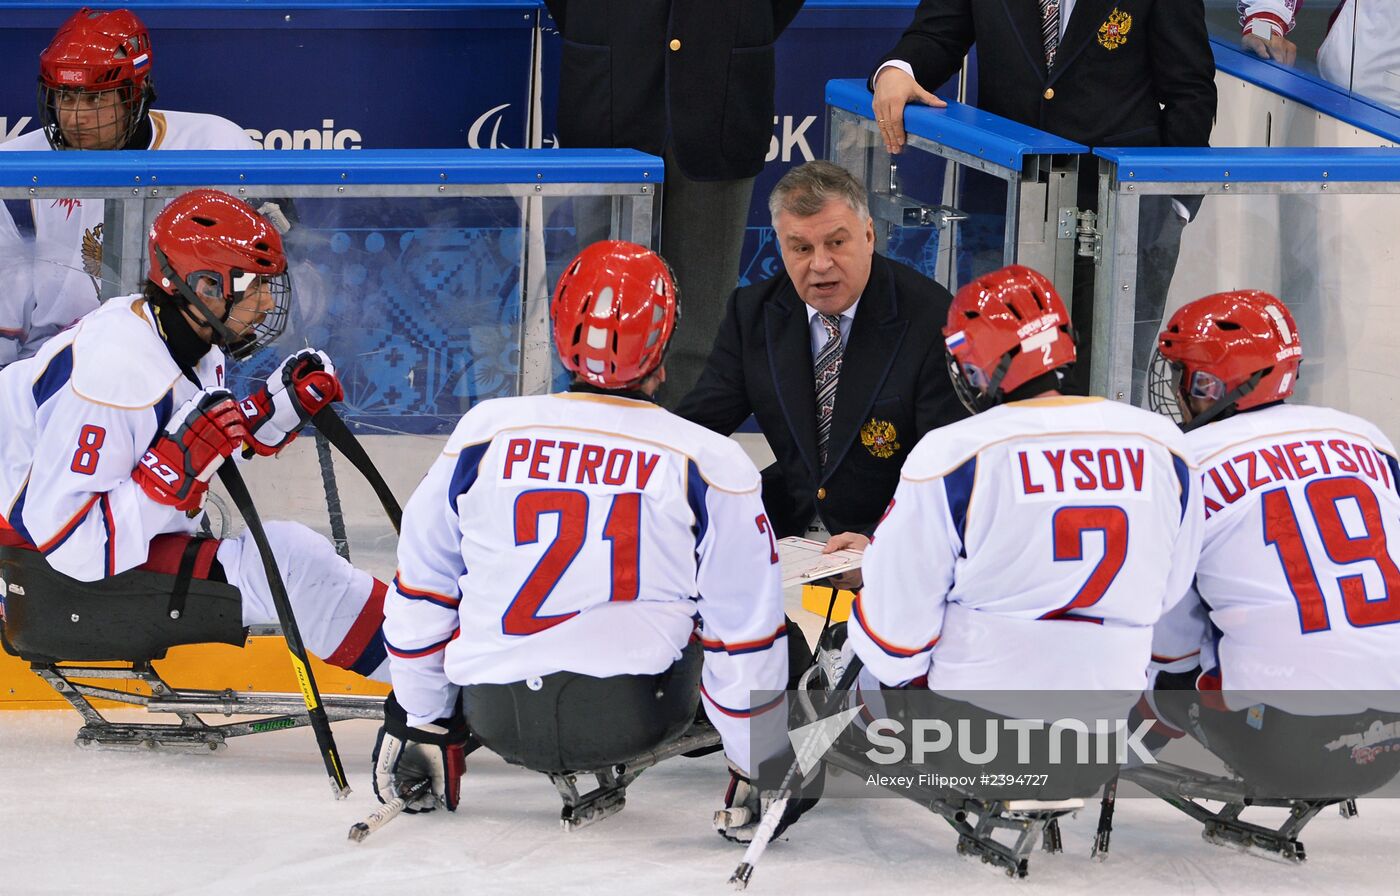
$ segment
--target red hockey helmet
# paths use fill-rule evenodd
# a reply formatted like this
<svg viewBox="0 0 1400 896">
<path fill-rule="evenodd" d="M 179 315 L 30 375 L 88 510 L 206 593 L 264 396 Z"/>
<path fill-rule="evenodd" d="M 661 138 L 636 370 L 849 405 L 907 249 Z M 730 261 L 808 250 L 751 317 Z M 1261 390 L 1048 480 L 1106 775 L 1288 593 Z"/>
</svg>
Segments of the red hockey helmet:
<svg viewBox="0 0 1400 896">
<path fill-rule="evenodd" d="M 961 400 L 973 413 L 988 409 L 1024 383 L 1075 362 L 1076 349 L 1067 308 L 1048 278 L 1026 266 L 1012 265 L 979 277 L 959 290 L 950 307 L 944 332 L 950 377 Z"/>
<path fill-rule="evenodd" d="M 281 237 L 272 225 L 244 202 L 218 190 L 197 189 L 178 196 L 157 215 L 149 232 L 149 279 L 156 288 L 186 304 L 197 319 L 201 318 L 215 330 L 218 342 L 235 358 L 243 358 L 277 338 L 285 328 L 290 304 L 290 281 Z M 216 295 L 223 296 L 223 313 L 215 314 L 200 294 L 200 280 L 212 281 Z M 227 326 L 235 310 L 252 290 L 258 306 L 245 309 L 238 321 L 245 326 L 239 333 Z"/>
<path fill-rule="evenodd" d="M 1171 318 L 1158 339 L 1158 349 L 1177 377 L 1177 393 L 1183 402 L 1191 397 L 1209 400 L 1213 405 L 1191 419 L 1191 426 L 1199 426 L 1231 408 L 1243 410 L 1284 399 L 1293 393 L 1302 357 L 1300 336 L 1291 314 L 1278 298 L 1259 290 L 1240 290 L 1210 295 L 1184 305 Z"/>
<path fill-rule="evenodd" d="M 599 241 L 585 248 L 569 264 L 557 283 L 550 310 L 556 347 L 564 366 L 583 380 L 607 389 L 625 389 L 636 385 L 659 366 L 680 314 L 678 291 L 670 268 L 658 254 L 642 246 L 624 241 Z"/>
<path fill-rule="evenodd" d="M 151 42 L 145 25 L 129 10 L 96 10 L 84 8 L 73 14 L 58 30 L 48 47 L 40 54 L 39 115 L 48 141 L 54 149 L 115 149 L 124 146 L 144 119 L 155 94 L 151 77 Z M 101 105 L 105 111 L 90 109 L 78 115 L 84 103 Z M 94 95 L 110 93 L 115 99 L 108 100 Z M 69 120 L 65 129 L 60 120 L 65 117 Z"/>
</svg>

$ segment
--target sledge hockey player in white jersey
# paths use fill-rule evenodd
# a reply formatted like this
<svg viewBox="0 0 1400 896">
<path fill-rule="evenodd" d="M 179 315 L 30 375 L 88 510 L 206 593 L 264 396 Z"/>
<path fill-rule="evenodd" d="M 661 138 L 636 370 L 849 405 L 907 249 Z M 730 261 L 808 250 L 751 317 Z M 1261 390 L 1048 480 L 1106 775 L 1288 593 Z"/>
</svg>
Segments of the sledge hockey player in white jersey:
<svg viewBox="0 0 1400 896">
<path fill-rule="evenodd" d="M 1331 795 L 1357 795 L 1373 775 L 1388 781 L 1400 766 L 1400 561 L 1400 469 L 1393 444 L 1371 422 L 1334 409 L 1284 403 L 1296 387 L 1302 356 L 1301 336 L 1285 304 L 1265 292 L 1246 290 L 1211 295 L 1185 305 L 1173 315 L 1158 341 L 1159 352 L 1171 366 L 1189 448 L 1202 472 L 1204 541 L 1190 597 L 1161 621 L 1154 640 L 1155 704 L 1165 722 L 1205 740 L 1234 770 L 1264 786 L 1295 788 L 1294 798 L 1315 787 Z M 1188 719 L 1188 704 L 1165 691 L 1192 692 L 1215 693 Z"/>
<path fill-rule="evenodd" d="M 144 25 L 131 11 L 82 9 L 70 16 L 40 56 L 38 117 L 42 127 L 0 144 L 0 151 L 86 150 L 250 150 L 259 148 L 237 124 L 215 115 L 150 109 L 155 97 L 150 37 Z M 101 199 L 47 198 L 31 200 L 25 208 L 0 206 L 0 271 L 5 272 L 6 292 L 0 299 L 0 368 L 19 357 L 28 357 L 56 332 L 98 306 L 102 271 L 104 205 Z M 266 209 L 282 232 L 288 228 L 284 216 L 276 206 Z M 32 237 L 22 234 L 14 216 L 30 219 L 21 222 Z"/>
<path fill-rule="evenodd" d="M 609 241 L 588 246 L 568 265 L 555 290 L 550 313 L 556 348 L 575 381 L 568 393 L 487 400 L 466 414 L 405 508 L 396 584 L 385 607 L 393 687 L 375 754 L 375 793 L 385 802 L 429 776 L 433 785 L 410 808 L 457 807 L 466 732 L 511 761 L 544 772 L 606 768 L 657 747 L 688 727 L 696 712 L 696 684 L 733 770 L 726 804 L 751 808 L 751 821 L 720 832 L 741 840 L 758 821 L 758 793 L 748 784 L 760 761 L 750 744 L 782 742 L 783 699 L 752 706 L 751 691 L 782 692 L 789 677 L 777 549 L 760 498 L 760 475 L 737 444 L 662 410 L 652 398 L 665 376 L 662 360 L 680 309 L 670 269 L 654 252 L 630 243 Z M 751 737 L 750 727 L 778 725 L 776 737 Z"/>
<path fill-rule="evenodd" d="M 111 300 L 54 338 L 35 356 L 0 370 L 0 545 L 39 551 L 54 570 L 83 583 L 139 569 L 225 581 L 240 590 L 244 625 L 274 623 L 277 616 L 258 552 L 249 533 L 221 541 L 199 537 L 197 519 L 212 475 L 233 452 L 270 456 L 284 448 L 316 411 L 341 397 L 342 389 L 327 356 L 307 348 L 291 356 L 241 405 L 224 386 L 226 355 L 239 360 L 281 335 L 290 305 L 290 285 L 282 242 L 274 228 L 244 202 L 215 190 L 195 190 L 177 197 L 156 216 L 149 235 L 150 277 L 142 294 Z M 265 525 L 308 649 L 337 666 L 388 679 L 382 632 L 382 606 L 387 586 L 338 557 L 327 540 L 298 523 L 272 522 Z"/>
<path fill-rule="evenodd" d="M 1140 693 L 1145 684 L 1153 624 L 1185 593 L 1200 541 L 1200 497 L 1179 431 L 1157 415 L 1117 402 L 1059 394 L 1063 370 L 1077 358 L 1067 310 L 1050 282 L 1034 270 L 1012 265 L 971 282 L 954 297 L 944 332 L 954 387 L 976 416 L 927 433 L 905 462 L 899 486 L 863 562 L 865 586 L 855 604 L 848 638 L 868 673 L 885 687 L 925 686 L 938 692 L 1066 690 Z"/>
</svg>

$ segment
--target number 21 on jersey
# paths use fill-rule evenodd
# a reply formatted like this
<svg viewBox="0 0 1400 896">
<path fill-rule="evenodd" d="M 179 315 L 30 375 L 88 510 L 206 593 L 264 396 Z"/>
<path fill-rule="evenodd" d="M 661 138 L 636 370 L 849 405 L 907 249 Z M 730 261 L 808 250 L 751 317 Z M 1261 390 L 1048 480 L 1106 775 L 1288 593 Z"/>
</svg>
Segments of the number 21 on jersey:
<svg viewBox="0 0 1400 896">
<path fill-rule="evenodd" d="M 547 515 L 557 515 L 557 533 L 523 583 L 502 618 L 502 631 L 508 635 L 528 635 L 538 633 L 577 615 L 577 611 L 554 615 L 541 615 L 543 604 L 583 548 L 588 529 L 590 497 L 582 491 L 569 489 L 543 489 L 523 492 L 516 499 L 514 510 L 514 541 L 517 546 L 539 542 L 540 519 Z M 638 596 L 641 493 L 619 493 L 610 499 L 602 537 L 609 542 L 611 553 L 610 601 L 631 601 Z"/>
</svg>

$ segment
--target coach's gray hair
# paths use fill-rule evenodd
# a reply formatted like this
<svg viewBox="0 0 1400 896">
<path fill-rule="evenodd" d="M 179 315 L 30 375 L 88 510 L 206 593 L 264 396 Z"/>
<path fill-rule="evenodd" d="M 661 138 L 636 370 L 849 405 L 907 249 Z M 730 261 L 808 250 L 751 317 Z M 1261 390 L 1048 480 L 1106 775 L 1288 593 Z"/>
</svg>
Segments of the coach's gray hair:
<svg viewBox="0 0 1400 896">
<path fill-rule="evenodd" d="M 815 160 L 796 167 L 787 172 L 773 188 L 768 201 L 770 215 L 775 218 L 782 211 L 802 219 L 817 214 L 829 202 L 835 199 L 845 201 L 863 222 L 870 216 L 865 188 L 849 171 L 829 161 Z"/>
</svg>

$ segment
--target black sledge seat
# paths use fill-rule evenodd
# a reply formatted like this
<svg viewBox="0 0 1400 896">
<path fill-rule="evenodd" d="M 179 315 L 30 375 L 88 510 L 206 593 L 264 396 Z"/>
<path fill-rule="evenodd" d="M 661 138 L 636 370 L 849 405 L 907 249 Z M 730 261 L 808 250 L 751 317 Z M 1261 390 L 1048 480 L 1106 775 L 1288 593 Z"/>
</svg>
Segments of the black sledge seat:
<svg viewBox="0 0 1400 896">
<path fill-rule="evenodd" d="M 678 738 L 693 722 L 698 704 L 703 652 L 699 642 L 692 641 L 671 668 L 657 675 L 622 675 L 599 678 L 564 671 L 521 682 L 464 686 L 463 703 L 469 728 L 481 742 L 509 762 L 550 775 L 605 769 L 629 762 Z"/>
<path fill-rule="evenodd" d="M 164 658 L 168 648 L 189 644 L 216 643 L 243 646 L 247 633 L 242 622 L 241 597 L 237 589 L 226 583 L 187 578 L 135 569 L 97 582 L 82 582 L 54 570 L 39 552 L 15 547 L 0 547 L 0 579 L 3 583 L 4 609 L 0 638 L 6 651 L 30 663 L 121 661 L 139 664 Z"/>
</svg>

